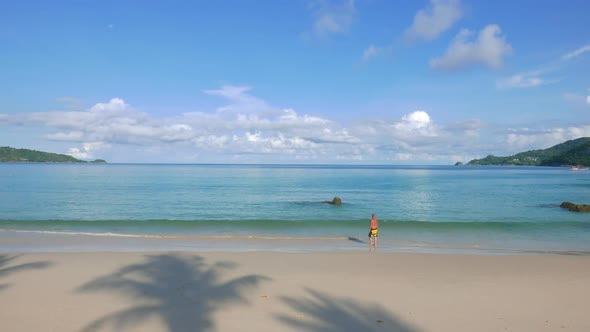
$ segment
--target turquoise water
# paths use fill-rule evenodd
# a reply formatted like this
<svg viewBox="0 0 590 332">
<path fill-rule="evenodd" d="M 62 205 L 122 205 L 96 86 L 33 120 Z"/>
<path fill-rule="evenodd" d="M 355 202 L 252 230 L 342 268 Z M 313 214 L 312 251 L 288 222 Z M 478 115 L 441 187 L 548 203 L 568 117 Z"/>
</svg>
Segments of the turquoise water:
<svg viewBox="0 0 590 332">
<path fill-rule="evenodd" d="M 376 213 L 380 223 L 380 247 L 384 250 L 412 250 L 422 248 L 434 248 L 548 251 L 590 251 L 590 214 L 574 213 L 558 207 L 562 201 L 590 204 L 590 172 L 573 172 L 566 168 L 520 167 L 388 166 L 348 166 L 250 165 L 175 165 L 129 164 L 84 165 L 68 164 L 0 164 L 0 228 L 4 233 L 0 238 L 0 248 L 14 232 L 36 234 L 161 235 L 173 238 L 179 236 L 199 238 L 220 236 L 241 237 L 344 239 L 349 249 L 363 247 L 371 213 Z M 336 207 L 322 202 L 340 196 L 344 204 Z M 332 245 L 329 240 L 324 249 Z"/>
</svg>

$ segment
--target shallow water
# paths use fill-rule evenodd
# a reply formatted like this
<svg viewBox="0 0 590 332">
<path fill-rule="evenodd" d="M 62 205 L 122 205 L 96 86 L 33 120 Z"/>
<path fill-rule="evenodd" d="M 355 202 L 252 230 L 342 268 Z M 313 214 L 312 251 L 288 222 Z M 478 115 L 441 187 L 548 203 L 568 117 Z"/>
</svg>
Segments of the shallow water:
<svg viewBox="0 0 590 332">
<path fill-rule="evenodd" d="M 179 241 L 178 236 L 194 237 L 188 243 L 217 236 L 236 238 L 259 238 L 263 250 L 269 250 L 268 238 L 290 241 L 307 238 L 317 239 L 321 250 L 364 250 L 370 214 L 375 212 L 380 222 L 379 242 L 381 250 L 414 250 L 455 251 L 488 250 L 502 252 L 525 251 L 590 251 L 590 214 L 576 213 L 559 208 L 560 202 L 590 203 L 590 172 L 573 172 L 566 168 L 522 167 L 388 166 L 211 165 L 75 164 L 0 164 L 0 229 L 5 231 L 0 238 L 0 250 L 10 250 L 7 239 L 12 234 L 63 235 L 69 237 L 82 234 L 105 237 L 126 236 L 163 236 L 172 246 Z M 337 207 L 323 202 L 341 196 L 343 204 Z"/>
</svg>

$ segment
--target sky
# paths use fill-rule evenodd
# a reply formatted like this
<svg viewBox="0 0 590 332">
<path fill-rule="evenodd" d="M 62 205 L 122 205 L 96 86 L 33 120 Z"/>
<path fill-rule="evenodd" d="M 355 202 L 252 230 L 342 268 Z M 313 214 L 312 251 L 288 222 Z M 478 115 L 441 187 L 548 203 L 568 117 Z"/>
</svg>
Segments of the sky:
<svg viewBox="0 0 590 332">
<path fill-rule="evenodd" d="M 465 0 L 378 0 L 88 1 L 22 1 L 0 1 L 0 145 L 67 154 L 86 160 L 101 158 L 113 163 L 291 163 L 314 164 L 452 164 L 490 155 L 503 156 L 533 149 L 543 149 L 571 139 L 590 136 L 590 1 L 582 0 L 469 1 Z"/>
</svg>

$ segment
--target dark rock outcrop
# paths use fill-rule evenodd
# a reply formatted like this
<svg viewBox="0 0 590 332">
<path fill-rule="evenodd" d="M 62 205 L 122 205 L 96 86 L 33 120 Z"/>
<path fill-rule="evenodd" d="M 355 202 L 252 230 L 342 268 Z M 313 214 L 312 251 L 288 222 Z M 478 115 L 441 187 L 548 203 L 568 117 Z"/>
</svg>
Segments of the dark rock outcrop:
<svg viewBox="0 0 590 332">
<path fill-rule="evenodd" d="M 577 204 L 570 202 L 564 202 L 560 204 L 561 209 L 562 208 L 565 208 L 571 211 L 578 212 L 590 212 L 590 205 L 584 204 Z"/>
<path fill-rule="evenodd" d="M 324 203 L 335 205 L 341 205 L 342 203 L 341 198 L 339 197 L 334 197 L 332 201 L 324 201 Z"/>
</svg>

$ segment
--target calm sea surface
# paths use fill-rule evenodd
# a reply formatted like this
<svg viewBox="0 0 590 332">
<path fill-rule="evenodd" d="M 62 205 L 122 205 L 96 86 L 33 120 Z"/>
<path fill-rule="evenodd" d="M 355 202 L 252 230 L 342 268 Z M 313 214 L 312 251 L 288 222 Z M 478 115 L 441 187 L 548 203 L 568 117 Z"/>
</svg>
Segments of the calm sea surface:
<svg viewBox="0 0 590 332">
<path fill-rule="evenodd" d="M 375 212 L 380 222 L 380 248 L 391 251 L 454 250 L 590 252 L 590 213 L 574 213 L 558 207 L 564 201 L 590 204 L 590 172 L 573 172 L 566 168 L 520 167 L 388 166 L 223 165 L 86 164 L 5 164 L 0 164 L 0 250 L 13 246 L 15 237 L 26 237 L 28 246 L 35 245 L 28 236 L 55 235 L 74 236 L 78 234 L 109 236 L 158 236 L 189 239 L 224 237 L 232 238 L 291 239 L 317 239 L 327 251 L 331 246 L 347 249 L 364 248 L 370 214 Z M 343 204 L 337 207 L 322 202 L 341 196 Z"/>
</svg>

